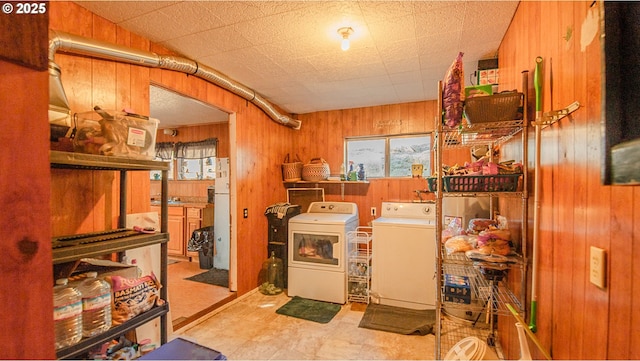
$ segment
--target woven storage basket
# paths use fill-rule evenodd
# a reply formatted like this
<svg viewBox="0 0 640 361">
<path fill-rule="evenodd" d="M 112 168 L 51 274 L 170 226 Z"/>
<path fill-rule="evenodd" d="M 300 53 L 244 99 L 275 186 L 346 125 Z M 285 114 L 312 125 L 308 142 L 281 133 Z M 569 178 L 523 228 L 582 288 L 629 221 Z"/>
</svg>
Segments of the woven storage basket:
<svg viewBox="0 0 640 361">
<path fill-rule="evenodd" d="M 302 179 L 306 181 L 319 181 L 328 179 L 330 175 L 330 168 L 328 163 L 324 159 L 320 158 L 312 158 L 309 163 L 304 165 L 302 169 Z"/>
<path fill-rule="evenodd" d="M 300 160 L 298 156 L 296 156 L 296 161 L 290 162 L 288 153 L 282 165 L 282 175 L 283 181 L 288 182 L 293 182 L 301 180 L 303 164 Z"/>
<path fill-rule="evenodd" d="M 506 121 L 520 119 L 522 116 L 522 100 L 523 94 L 515 92 L 505 92 L 496 94 L 489 96 L 478 96 L 465 99 L 464 109 L 465 117 L 470 124 L 481 123 Z"/>
</svg>

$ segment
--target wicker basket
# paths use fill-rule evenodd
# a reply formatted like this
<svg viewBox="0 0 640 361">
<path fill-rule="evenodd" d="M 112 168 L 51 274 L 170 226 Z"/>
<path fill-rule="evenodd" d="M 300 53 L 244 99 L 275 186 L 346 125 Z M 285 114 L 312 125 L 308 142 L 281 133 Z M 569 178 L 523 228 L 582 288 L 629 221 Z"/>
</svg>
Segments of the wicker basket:
<svg viewBox="0 0 640 361">
<path fill-rule="evenodd" d="M 287 154 L 283 163 L 282 164 L 282 175 L 283 181 L 287 182 L 291 182 L 300 181 L 301 179 L 303 164 L 300 160 L 296 154 L 296 162 L 290 162 L 289 158 L 289 154 Z"/>
<path fill-rule="evenodd" d="M 506 121 L 520 119 L 522 118 L 522 104 L 523 94 L 516 92 L 505 92 L 496 94 L 489 96 L 478 96 L 465 99 L 464 110 L 465 116 L 469 124 Z"/>
<path fill-rule="evenodd" d="M 304 165 L 302 169 L 302 179 L 306 181 L 320 181 L 328 179 L 330 175 L 330 168 L 328 163 L 324 159 L 320 158 L 312 158 L 309 163 Z"/>
</svg>

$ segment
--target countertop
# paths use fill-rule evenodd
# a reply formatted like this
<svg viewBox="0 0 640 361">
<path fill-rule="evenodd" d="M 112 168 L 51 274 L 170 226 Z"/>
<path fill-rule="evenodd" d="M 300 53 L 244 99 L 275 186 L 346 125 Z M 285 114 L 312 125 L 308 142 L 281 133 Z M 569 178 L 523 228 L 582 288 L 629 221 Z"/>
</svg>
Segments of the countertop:
<svg viewBox="0 0 640 361">
<path fill-rule="evenodd" d="M 201 208 L 205 208 L 214 207 L 214 204 L 205 202 L 202 202 L 186 200 L 184 201 L 169 201 L 168 204 L 169 207 L 186 207 Z M 151 200 L 151 206 L 160 206 L 162 201 L 158 200 Z"/>
</svg>

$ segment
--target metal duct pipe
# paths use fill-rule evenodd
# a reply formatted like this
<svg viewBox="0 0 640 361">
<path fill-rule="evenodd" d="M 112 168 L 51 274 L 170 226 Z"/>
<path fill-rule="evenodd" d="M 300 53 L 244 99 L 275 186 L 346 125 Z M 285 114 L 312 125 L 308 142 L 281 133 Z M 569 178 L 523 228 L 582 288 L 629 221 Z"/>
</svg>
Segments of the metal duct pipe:
<svg viewBox="0 0 640 361">
<path fill-rule="evenodd" d="M 272 120 L 289 127 L 300 130 L 301 121 L 289 117 L 278 112 L 268 101 L 251 89 L 211 68 L 189 59 L 173 56 L 159 55 L 155 53 L 126 47 L 102 41 L 49 29 L 49 61 L 54 64 L 55 53 L 61 51 L 103 59 L 182 72 L 187 74 L 196 76 L 233 93 L 254 104 L 266 113 Z M 62 85 L 55 88 L 62 89 Z"/>
</svg>

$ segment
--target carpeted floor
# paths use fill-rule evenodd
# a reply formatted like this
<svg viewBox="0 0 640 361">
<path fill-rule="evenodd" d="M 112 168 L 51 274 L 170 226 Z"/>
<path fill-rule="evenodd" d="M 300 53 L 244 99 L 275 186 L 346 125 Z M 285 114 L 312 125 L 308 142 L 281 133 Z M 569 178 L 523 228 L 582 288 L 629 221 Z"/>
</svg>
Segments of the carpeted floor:
<svg viewBox="0 0 640 361">
<path fill-rule="evenodd" d="M 219 286 L 224 287 L 229 287 L 229 275 L 227 270 L 213 268 L 197 275 L 195 275 L 184 279 L 188 280 L 205 283 Z"/>
<path fill-rule="evenodd" d="M 367 307 L 364 315 L 358 327 L 391 332 L 408 335 L 413 334 L 426 335 L 433 332 L 433 328 L 435 324 L 435 310 L 417 310 L 370 303 Z"/>
</svg>

